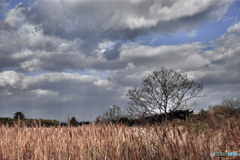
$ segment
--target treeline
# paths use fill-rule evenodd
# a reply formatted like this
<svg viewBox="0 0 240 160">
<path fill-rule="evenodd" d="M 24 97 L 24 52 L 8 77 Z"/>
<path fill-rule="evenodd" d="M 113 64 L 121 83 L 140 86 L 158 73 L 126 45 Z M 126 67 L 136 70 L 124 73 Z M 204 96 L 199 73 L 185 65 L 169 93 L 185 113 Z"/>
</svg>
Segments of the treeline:
<svg viewBox="0 0 240 160">
<path fill-rule="evenodd" d="M 165 120 L 165 116 L 167 116 L 167 120 L 170 121 L 174 120 L 175 119 L 182 120 L 186 120 L 187 117 L 193 115 L 193 111 L 191 111 L 187 109 L 188 110 L 182 110 L 170 111 L 169 113 L 165 114 L 166 113 L 162 114 L 147 115 L 143 114 L 144 115 L 137 117 L 139 118 L 133 118 L 130 116 L 117 116 L 117 118 L 115 117 L 101 117 L 99 116 L 96 121 L 98 123 L 108 123 L 110 122 L 114 124 L 122 124 L 130 126 L 137 125 L 150 124 L 161 123 Z"/>
<path fill-rule="evenodd" d="M 190 123 L 193 123 L 202 127 L 205 125 L 205 128 L 210 125 L 210 119 L 214 120 L 217 124 L 222 124 L 232 119 L 240 119 L 240 98 L 232 98 L 230 99 L 224 99 L 221 104 L 213 106 L 209 106 L 208 110 L 203 110 L 203 109 L 196 113 L 196 111 L 194 114 L 193 110 L 178 110 L 170 111 L 166 114 L 164 113 L 160 114 L 156 114 L 150 115 L 145 112 L 141 114 L 135 115 L 124 114 L 121 110 L 120 107 L 114 105 L 114 106 L 109 107 L 107 111 L 101 116 L 99 116 L 96 120 L 97 123 L 108 123 L 110 122 L 114 124 L 120 124 L 118 123 L 124 124 L 129 126 L 147 124 L 153 124 L 157 123 L 161 124 L 163 122 L 167 119 L 168 123 L 174 120 L 181 121 L 184 123 L 187 121 Z"/>
<path fill-rule="evenodd" d="M 37 119 L 31 119 L 23 118 L 25 119 L 20 119 L 20 126 L 34 127 L 37 126 L 47 127 L 56 126 L 54 127 L 61 126 L 68 126 L 68 123 L 64 122 L 60 122 L 56 120 Z M 0 117 L 0 125 L 3 125 L 11 127 L 11 126 L 18 125 L 19 121 L 18 123 L 19 120 L 17 119 L 6 117 Z M 76 126 L 87 125 L 91 123 L 92 122 L 86 121 L 83 121 L 79 122 L 70 122 L 70 126 Z"/>
<path fill-rule="evenodd" d="M 160 124 L 166 120 L 169 122 L 178 120 L 184 123 L 187 121 L 190 123 L 194 123 L 199 129 L 203 129 L 208 127 L 211 125 L 209 120 L 214 121 L 217 125 L 221 125 L 229 120 L 234 119 L 240 119 L 240 98 L 234 98 L 236 99 L 230 98 L 232 99 L 227 99 L 223 100 L 221 104 L 213 106 L 209 106 L 208 110 L 201 110 L 197 113 L 194 113 L 193 110 L 178 110 L 170 111 L 166 114 L 164 113 L 160 114 L 156 114 L 150 115 L 145 112 L 142 114 L 134 115 L 126 114 L 121 111 L 120 107 L 114 105 L 114 106 L 109 107 L 107 111 L 103 115 L 96 118 L 95 123 L 99 124 L 104 123 L 121 124 L 129 126 L 149 124 L 153 124 L 157 123 Z M 13 118 L 6 117 L 8 118 L 0 118 L 0 125 L 11 126 L 18 125 L 30 127 L 37 126 L 43 126 L 47 127 L 54 126 L 78 126 L 87 125 L 92 122 L 86 121 L 78 122 L 76 118 L 72 116 L 72 118 L 68 117 L 68 122 L 60 122 L 56 120 L 35 119 L 31 119 L 25 118 L 25 115 L 21 112 L 15 112 Z"/>
<path fill-rule="evenodd" d="M 25 115 L 21 112 L 15 112 L 13 118 L 7 117 L 0 117 L 0 125 L 3 125 L 11 127 L 12 126 L 17 125 L 31 127 L 41 126 L 45 127 L 56 126 L 54 127 L 61 126 L 76 126 L 87 125 L 91 123 L 87 121 L 78 122 L 75 117 L 72 117 L 71 120 L 69 118 L 68 123 L 64 122 L 60 122 L 56 120 L 37 119 L 31 119 L 25 118 Z"/>
<path fill-rule="evenodd" d="M 43 126 L 47 127 L 54 126 L 58 126 L 60 125 L 59 121 L 55 120 L 51 120 L 37 119 L 21 119 L 17 120 L 19 119 L 9 118 L 10 117 L 4 118 L 0 117 L 0 123 L 1 125 L 5 125 L 6 127 L 6 125 L 11 126 L 17 125 L 30 127 L 35 126 Z"/>
<path fill-rule="evenodd" d="M 172 112 L 168 112 L 167 117 L 168 123 L 174 123 L 180 125 L 182 125 L 191 124 L 191 128 L 192 130 L 196 130 L 200 132 L 203 132 L 209 129 L 217 128 L 221 128 L 223 126 L 227 126 L 229 122 L 239 120 L 240 118 L 240 108 L 231 108 L 221 105 L 217 105 L 212 107 L 211 108 L 210 106 L 208 110 L 201 110 L 197 113 L 193 113 L 193 111 L 185 110 L 179 110 Z M 161 115 L 156 115 L 152 116 L 144 117 L 143 116 L 135 119 L 132 119 L 128 117 L 121 117 L 117 119 L 107 120 L 103 118 L 102 121 L 98 120 L 97 123 L 104 123 L 121 124 L 129 126 L 158 124 L 162 124 L 165 120 L 165 114 L 159 114 Z"/>
<path fill-rule="evenodd" d="M 211 107 L 207 110 L 202 110 L 197 113 L 193 113 L 193 111 L 187 110 L 183 110 L 171 111 L 167 114 L 167 118 L 168 122 L 175 121 L 179 121 L 186 122 L 186 119 L 190 123 L 194 123 L 198 129 L 203 130 L 211 125 L 209 120 L 214 118 L 216 125 L 221 124 L 225 122 L 230 119 L 240 119 L 240 108 L 231 108 L 221 105 L 218 105 Z M 42 126 L 46 127 L 55 126 L 55 127 L 60 126 L 78 126 L 87 125 L 92 123 L 88 121 L 84 121 L 78 122 L 75 117 L 70 118 L 68 123 L 64 122 L 60 122 L 56 120 L 34 119 L 26 119 L 28 118 L 20 119 L 16 119 L 7 117 L 7 118 L 0 118 L 0 125 L 6 125 L 10 126 L 19 125 L 19 121 L 21 126 L 25 126 L 29 127 Z M 95 123 L 101 124 L 104 123 L 121 124 L 129 126 L 149 124 L 162 123 L 165 119 L 165 114 L 156 115 L 150 116 L 140 116 L 137 118 L 132 118 L 129 116 L 121 116 L 113 118 L 108 118 L 98 117 Z"/>
</svg>

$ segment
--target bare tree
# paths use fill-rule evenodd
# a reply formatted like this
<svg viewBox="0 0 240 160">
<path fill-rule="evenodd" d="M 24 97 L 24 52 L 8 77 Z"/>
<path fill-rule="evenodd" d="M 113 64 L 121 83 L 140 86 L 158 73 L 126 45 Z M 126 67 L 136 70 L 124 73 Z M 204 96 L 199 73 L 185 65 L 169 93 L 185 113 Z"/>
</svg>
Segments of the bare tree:
<svg viewBox="0 0 240 160">
<path fill-rule="evenodd" d="M 222 105 L 223 105 L 231 109 L 232 110 L 239 108 L 240 108 L 240 97 L 236 98 L 225 99 L 223 100 Z"/>
<path fill-rule="evenodd" d="M 174 111 L 183 107 L 186 107 L 189 100 L 193 98 L 198 97 L 198 95 L 203 89 L 202 85 L 188 78 L 187 74 L 175 71 L 172 69 L 167 69 L 162 67 L 154 71 L 142 80 L 142 87 L 133 87 L 133 89 L 129 90 L 127 95 L 130 99 L 129 105 L 126 109 L 129 113 L 142 115 L 146 113 L 152 116 L 155 114 L 160 114 L 165 113 L 165 122 L 167 119 L 167 114 L 168 110 Z"/>
<path fill-rule="evenodd" d="M 115 105 L 108 107 L 108 110 L 104 112 L 106 113 L 103 114 L 103 118 L 107 120 L 115 121 L 119 119 L 121 117 L 122 113 L 120 107 L 119 107 Z"/>
</svg>

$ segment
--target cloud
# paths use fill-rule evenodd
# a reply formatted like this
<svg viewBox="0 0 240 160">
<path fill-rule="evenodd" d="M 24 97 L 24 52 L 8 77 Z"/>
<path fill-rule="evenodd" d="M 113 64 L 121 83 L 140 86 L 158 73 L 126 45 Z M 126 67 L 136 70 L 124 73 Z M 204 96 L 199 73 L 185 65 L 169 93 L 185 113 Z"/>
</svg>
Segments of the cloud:
<svg viewBox="0 0 240 160">
<path fill-rule="evenodd" d="M 42 74 L 38 76 L 25 76 L 22 74 L 11 71 L 5 71 L 0 73 L 0 85 L 1 113 L 13 113 L 19 109 L 25 113 L 27 117 L 32 117 L 31 112 L 38 112 L 38 118 L 48 118 L 62 120 L 66 120 L 69 113 L 72 116 L 76 116 L 78 120 L 92 120 L 105 110 L 107 106 L 115 104 L 122 104 L 122 98 L 117 97 L 121 95 L 121 91 L 111 82 L 107 80 L 101 80 L 99 77 L 87 75 L 64 73 L 54 73 Z M 51 113 L 51 117 L 47 116 Z"/>
<path fill-rule="evenodd" d="M 192 31 L 186 34 L 188 35 L 188 36 L 192 38 L 196 36 L 197 34 L 195 30 Z"/>
<path fill-rule="evenodd" d="M 240 66 L 238 65 L 240 60 L 239 56 L 238 56 L 240 52 L 240 48 L 238 44 L 239 44 L 240 40 L 239 36 L 240 34 L 240 23 L 237 23 L 232 26 L 228 28 L 227 32 L 219 38 L 216 39 L 213 43 L 213 44 L 215 47 L 213 50 L 204 52 L 203 55 L 204 56 L 210 59 L 212 63 L 211 64 L 209 67 L 223 67 L 228 70 L 236 73 L 236 71 L 239 71 L 240 67 L 239 69 Z"/>
<path fill-rule="evenodd" d="M 78 69 L 83 70 L 87 68 L 101 69 L 123 68 L 128 62 L 123 65 L 117 63 L 113 68 L 111 62 L 119 58 L 121 46 L 130 40 L 131 41 L 140 36 L 156 32 L 166 34 L 171 34 L 182 30 L 188 32 L 196 26 L 204 21 L 213 21 L 221 18 L 232 1 L 193 1 L 189 2 L 185 0 L 162 1 L 153 0 L 145 1 L 83 1 L 85 0 L 77 1 L 53 0 L 55 1 L 31 1 L 21 2 L 12 9 L 5 9 L 4 14 L 4 19 L 0 21 L 1 28 L 5 28 L 1 31 L 0 52 L 0 70 L 9 67 L 16 67 L 18 71 L 30 72 L 39 70 L 54 71 L 63 71 L 66 69 Z M 111 48 L 102 49 L 102 45 L 106 42 L 114 46 Z M 1 7 L 6 8 L 6 4 Z"/>
<path fill-rule="evenodd" d="M 172 67 L 175 68 L 180 68 L 184 70 L 195 69 L 200 67 L 208 63 L 199 53 L 204 47 L 201 43 L 197 42 L 194 42 L 196 43 L 177 45 L 164 45 L 155 47 L 136 44 L 125 45 L 121 48 L 120 59 L 121 60 L 130 62 L 137 66 L 145 65 L 151 68 L 158 66 L 163 66 L 167 65 Z"/>
<path fill-rule="evenodd" d="M 195 80 L 203 84 L 208 97 L 200 101 L 201 106 L 207 106 L 210 99 L 214 104 L 221 98 L 239 95 L 239 66 L 240 62 L 239 55 L 240 50 L 239 43 L 240 24 L 237 23 L 229 28 L 224 35 L 211 42 L 213 50 L 207 50 L 205 42 L 196 42 L 183 44 L 151 46 L 134 42 L 134 38 L 150 34 L 157 34 L 170 35 L 182 31 L 188 33 L 191 38 L 196 35 L 195 27 L 203 22 L 211 22 L 219 20 L 226 12 L 232 1 L 218 1 L 214 0 L 204 1 L 192 0 L 194 1 L 180 0 L 163 1 L 153 0 L 145 1 L 141 0 L 121 1 L 91 1 L 61 0 L 47 1 L 26 1 L 11 9 L 7 9 L 7 3 L 1 3 L 0 36 L 0 95 L 1 115 L 10 115 L 16 111 L 23 111 L 27 117 L 38 118 L 48 118 L 62 120 L 66 120 L 68 114 L 75 116 L 79 120 L 89 120 L 104 112 L 107 106 L 114 105 L 125 107 L 128 101 L 126 94 L 128 89 L 141 84 L 141 79 L 149 74 L 152 70 L 162 66 L 186 72 Z M 88 75 L 65 73 L 69 69 L 75 71 L 89 70 Z M 30 75 L 34 72 L 40 73 L 36 76 L 26 76 L 27 71 Z M 11 67 L 16 71 L 5 71 Z M 44 70 L 51 73 L 43 73 Z"/>
<path fill-rule="evenodd" d="M 214 46 L 213 50 L 208 50 L 202 53 L 201 56 L 208 60 L 211 63 L 209 63 L 203 67 L 196 70 L 192 72 L 194 78 L 203 84 L 205 88 L 205 92 L 207 96 L 206 98 L 202 100 L 208 102 L 212 99 L 211 105 L 215 105 L 214 102 L 218 101 L 219 104 L 223 98 L 224 99 L 234 97 L 239 97 L 240 81 L 239 82 L 240 76 L 240 50 L 239 46 L 240 40 L 239 36 L 240 30 L 240 24 L 239 22 L 229 27 L 226 33 L 212 42 L 213 47 Z"/>
<path fill-rule="evenodd" d="M 230 1 L 221 1 L 216 3 L 216 1 L 192 1 L 190 2 L 185 0 L 164 2 L 165 1 L 140 1 L 133 3 L 130 1 L 100 1 L 96 2 L 90 1 L 63 1 L 58 0 L 54 1 L 41 1 L 33 8 L 29 11 L 26 15 L 28 21 L 42 27 L 45 34 L 60 36 L 64 38 L 79 38 L 84 37 L 86 33 L 80 32 L 83 30 L 99 34 L 103 37 L 105 32 L 109 31 L 113 34 L 111 30 L 117 31 L 116 35 L 112 35 L 119 39 L 118 31 L 122 32 L 126 30 L 148 29 L 157 26 L 160 22 L 170 23 L 178 20 L 182 18 L 189 17 L 189 20 L 204 15 L 205 20 L 207 19 L 212 20 L 216 18 L 220 18 L 225 12 Z M 159 25 L 158 28 L 162 29 Z"/>
<path fill-rule="evenodd" d="M 8 88 L 22 90 L 27 88 L 26 82 L 23 79 L 24 76 L 21 74 L 17 74 L 16 72 L 12 71 L 7 71 L 9 72 L 4 72 L 0 74 L 0 87 L 4 88 Z"/>
<path fill-rule="evenodd" d="M 239 97 L 240 81 L 239 83 L 240 75 L 240 49 L 239 45 L 240 41 L 239 35 L 240 31 L 240 23 L 236 23 L 228 28 L 227 32 L 212 42 L 213 49 L 209 50 L 205 50 L 206 45 L 201 42 L 177 45 L 148 46 L 140 45 L 135 43 L 123 45 L 120 51 L 120 57 L 119 61 L 122 61 L 122 64 L 125 64 L 126 68 L 112 71 L 110 71 L 110 79 L 111 81 L 122 85 L 126 87 L 137 86 L 141 85 L 141 81 L 144 76 L 146 76 L 154 69 L 162 66 L 170 68 L 178 69 L 189 74 L 189 77 L 204 85 L 204 94 L 207 96 L 198 100 L 199 104 L 198 107 L 202 107 L 206 108 L 210 105 L 215 105 L 221 102 L 223 98 Z"/>
</svg>

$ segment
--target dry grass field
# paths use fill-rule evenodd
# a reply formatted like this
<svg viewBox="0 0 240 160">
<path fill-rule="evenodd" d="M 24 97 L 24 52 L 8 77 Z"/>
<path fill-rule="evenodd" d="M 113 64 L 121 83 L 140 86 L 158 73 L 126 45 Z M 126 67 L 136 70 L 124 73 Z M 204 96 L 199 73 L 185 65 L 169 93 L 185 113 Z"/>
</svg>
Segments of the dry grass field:
<svg viewBox="0 0 240 160">
<path fill-rule="evenodd" d="M 211 159 L 210 154 L 211 151 L 219 152 L 228 151 L 240 153 L 240 121 L 235 119 L 227 121 L 227 125 L 217 128 L 213 119 L 212 127 L 203 131 L 198 129 L 187 121 L 182 124 L 170 123 L 165 127 L 158 125 L 148 125 L 131 127 L 119 124 L 120 125 L 107 124 L 97 124 L 85 125 L 77 127 L 37 127 L 20 127 L 19 124 L 12 127 L 2 125 L 0 128 L 0 159 L 3 160 L 39 160 L 82 160 L 89 160 L 94 159 L 103 160 L 134 159 L 138 160 L 163 159 L 188 159 L 190 160 Z"/>
</svg>

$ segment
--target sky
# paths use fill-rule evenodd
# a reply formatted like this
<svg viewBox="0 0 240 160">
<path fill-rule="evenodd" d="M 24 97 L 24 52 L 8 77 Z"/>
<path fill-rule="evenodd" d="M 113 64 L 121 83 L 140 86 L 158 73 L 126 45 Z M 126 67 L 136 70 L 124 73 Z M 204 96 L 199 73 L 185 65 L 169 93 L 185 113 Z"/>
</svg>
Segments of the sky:
<svg viewBox="0 0 240 160">
<path fill-rule="evenodd" d="M 220 104 L 223 99 L 240 97 L 240 1 L 235 0 L 123 0 L 5 0 L 0 0 L 0 117 L 13 117 L 14 112 L 20 111 L 24 113 L 26 118 L 32 118 L 55 119 L 61 121 L 66 121 L 68 116 L 75 116 L 78 121 L 94 121 L 98 115 L 102 115 L 110 106 L 117 105 L 123 109 L 128 106 L 129 99 L 126 95 L 128 90 L 135 86 L 141 86 L 142 78 L 155 69 L 162 67 L 169 68 L 186 73 L 193 80 L 203 85 L 204 89 L 202 93 L 204 97 L 196 99 L 197 109 L 206 109 L 211 105 Z"/>
</svg>

